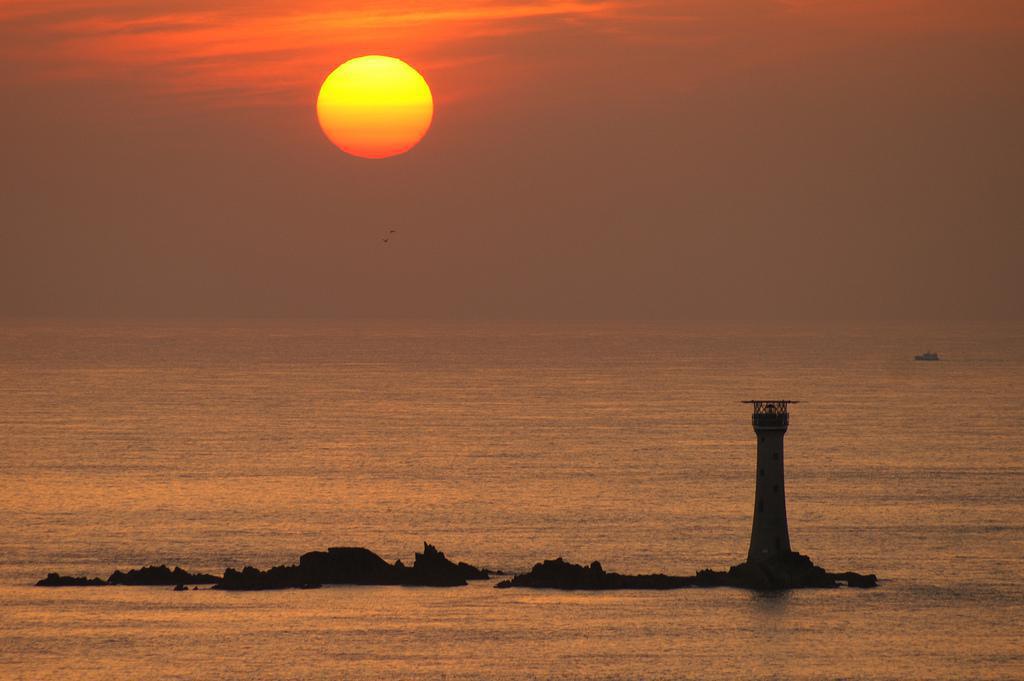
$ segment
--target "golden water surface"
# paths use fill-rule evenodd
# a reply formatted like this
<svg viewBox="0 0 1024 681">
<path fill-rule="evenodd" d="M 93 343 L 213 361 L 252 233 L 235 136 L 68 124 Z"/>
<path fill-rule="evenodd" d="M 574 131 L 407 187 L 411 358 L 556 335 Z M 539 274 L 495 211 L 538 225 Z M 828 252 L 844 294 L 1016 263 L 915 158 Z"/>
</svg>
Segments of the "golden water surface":
<svg viewBox="0 0 1024 681">
<path fill-rule="evenodd" d="M 8 323 L 0 330 L 0 678 L 491 678 L 1024 679 L 1024 326 L 627 326 L 242 322 L 220 323 Z M 113 570 L 157 563 L 208 571 L 294 562 L 303 551 L 341 545 L 366 546 L 387 559 L 408 561 L 426 539 L 457 560 L 506 571 L 524 571 L 541 559 L 600 560 L 609 571 L 682 573 L 739 562 L 746 554 L 753 498 L 754 442 L 746 398 L 797 398 L 786 439 L 787 491 L 792 545 L 829 569 L 876 572 L 882 587 L 762 595 L 733 589 L 590 593 L 495 589 L 487 582 L 460 588 L 326 587 L 321 590 L 241 593 L 122 587 L 46 589 L 30 586 L 49 571 L 106 576 Z M 944 356 L 937 364 L 912 360 L 927 349 Z"/>
</svg>

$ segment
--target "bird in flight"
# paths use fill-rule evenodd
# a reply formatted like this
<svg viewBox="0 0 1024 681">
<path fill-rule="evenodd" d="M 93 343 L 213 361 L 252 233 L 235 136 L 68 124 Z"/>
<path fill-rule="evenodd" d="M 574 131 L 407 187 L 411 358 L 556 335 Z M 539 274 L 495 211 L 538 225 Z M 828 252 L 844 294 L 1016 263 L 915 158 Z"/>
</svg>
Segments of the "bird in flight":
<svg viewBox="0 0 1024 681">
<path fill-rule="evenodd" d="M 383 243 L 388 244 L 391 238 L 391 235 L 398 231 L 394 229 L 389 229 L 385 234 L 385 236 L 381 239 Z"/>
</svg>

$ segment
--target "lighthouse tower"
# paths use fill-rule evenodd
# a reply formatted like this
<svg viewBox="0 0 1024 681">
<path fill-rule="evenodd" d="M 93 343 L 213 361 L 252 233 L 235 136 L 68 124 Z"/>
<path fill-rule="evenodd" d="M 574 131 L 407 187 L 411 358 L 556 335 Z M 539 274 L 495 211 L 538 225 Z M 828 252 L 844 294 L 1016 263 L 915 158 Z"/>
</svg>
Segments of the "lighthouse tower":
<svg viewBox="0 0 1024 681">
<path fill-rule="evenodd" d="M 789 554 L 791 550 L 787 522 L 784 480 L 784 455 L 783 440 L 788 427 L 788 405 L 796 402 L 787 400 L 753 400 L 743 402 L 753 405 L 752 423 L 757 439 L 757 463 L 753 523 L 747 560 L 750 564 Z"/>
</svg>

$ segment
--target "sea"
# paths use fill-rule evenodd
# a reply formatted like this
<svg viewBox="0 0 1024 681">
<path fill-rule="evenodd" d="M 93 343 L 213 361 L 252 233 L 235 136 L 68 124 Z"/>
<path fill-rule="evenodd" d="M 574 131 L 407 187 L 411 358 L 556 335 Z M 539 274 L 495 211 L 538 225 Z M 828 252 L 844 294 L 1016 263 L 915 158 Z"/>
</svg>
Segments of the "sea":
<svg viewBox="0 0 1024 681">
<path fill-rule="evenodd" d="M 6 321 L 0 323 L 0 679 L 865 679 L 1024 679 L 1024 324 L 842 324 L 231 321 Z M 39 588 L 33 584 L 50 572 L 105 577 L 115 570 L 158 564 L 208 572 L 294 563 L 303 552 L 358 545 L 409 564 L 427 541 L 458 561 L 516 574 L 555 557 L 626 573 L 692 574 L 703 567 L 723 569 L 746 558 L 753 506 L 756 444 L 747 399 L 795 399 L 784 446 L 791 545 L 829 570 L 878 574 L 880 587 L 759 593 L 735 589 L 585 592 L 493 588 L 495 580 L 454 588 L 343 586 L 267 592 L 174 591 L 165 587 Z M 938 351 L 939 362 L 914 361 L 915 353 Z"/>
</svg>

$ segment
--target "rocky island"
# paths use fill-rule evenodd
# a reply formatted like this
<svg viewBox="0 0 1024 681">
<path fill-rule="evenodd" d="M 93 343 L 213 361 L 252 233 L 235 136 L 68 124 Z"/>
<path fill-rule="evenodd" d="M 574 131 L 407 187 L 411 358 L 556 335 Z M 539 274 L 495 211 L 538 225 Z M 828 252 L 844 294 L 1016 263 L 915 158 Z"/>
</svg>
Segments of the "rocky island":
<svg viewBox="0 0 1024 681">
<path fill-rule="evenodd" d="M 36 586 L 174 586 L 180 591 L 191 585 L 212 585 L 213 589 L 241 591 L 318 587 L 324 585 L 384 585 L 441 587 L 464 586 L 471 580 L 485 580 L 505 573 L 478 568 L 464 562 L 455 563 L 429 543 L 425 543 L 422 553 L 416 553 L 412 567 L 404 565 L 400 559 L 390 564 L 369 549 L 357 547 L 335 547 L 303 554 L 296 565 L 275 566 L 263 571 L 249 565 L 240 570 L 228 568 L 221 577 L 203 573 L 191 573 L 179 567 L 152 566 L 126 571 L 115 570 L 107 579 L 65 576 L 52 572 Z M 725 571 L 703 570 L 687 577 L 658 574 L 631 575 L 605 571 L 599 561 L 586 566 L 571 563 L 559 558 L 537 563 L 530 572 L 499 582 L 495 588 L 529 588 L 575 590 L 596 590 L 637 589 L 660 590 L 687 588 L 730 587 L 757 590 L 851 587 L 868 588 L 877 586 L 876 575 L 851 572 L 833 573 L 815 565 L 807 556 L 792 552 L 757 562 L 744 562 Z"/>
<path fill-rule="evenodd" d="M 512 588 L 519 587 L 570 590 L 599 590 L 638 589 L 661 590 L 685 588 L 730 587 L 762 591 L 803 588 L 835 588 L 843 585 L 860 588 L 877 587 L 877 578 L 874 574 L 864 575 L 852 572 L 831 573 L 816 565 L 806 556 L 793 552 L 759 562 L 746 562 L 732 567 L 727 571 L 702 570 L 691 576 L 673 576 L 662 574 L 628 575 L 605 571 L 600 563 L 596 561 L 587 566 L 570 563 L 559 558 L 536 564 L 531 571 L 496 584 L 495 588 Z"/>
<path fill-rule="evenodd" d="M 449 587 L 466 585 L 468 580 L 487 580 L 492 572 L 462 562 L 454 563 L 432 545 L 424 543 L 423 553 L 416 553 L 413 565 L 407 568 L 400 560 L 390 564 L 368 549 L 356 547 L 334 547 L 324 551 L 314 551 L 302 555 L 297 565 L 276 566 L 264 571 L 247 565 L 241 570 L 227 568 L 222 577 L 200 573 L 193 574 L 179 567 L 151 566 L 125 572 L 116 569 L 107 579 L 63 576 L 55 572 L 35 584 L 43 587 L 120 585 L 137 586 L 176 586 L 183 590 L 186 585 L 206 584 L 222 590 L 257 590 L 316 587 L 326 584 L 392 585 Z"/>
<path fill-rule="evenodd" d="M 301 556 L 297 565 L 273 567 L 264 572 L 249 566 L 240 571 L 229 568 L 214 588 L 228 590 L 255 590 L 289 588 L 306 588 L 328 584 L 390 585 L 447 587 L 467 585 L 467 580 L 488 580 L 490 572 L 462 562 L 454 563 L 432 545 L 425 543 L 423 553 L 416 553 L 412 567 L 407 567 L 399 559 L 391 565 L 368 549 L 356 547 L 337 547 L 322 551 L 309 552 Z"/>
</svg>

